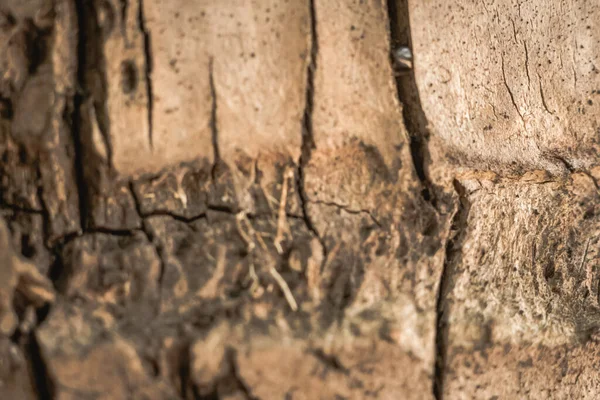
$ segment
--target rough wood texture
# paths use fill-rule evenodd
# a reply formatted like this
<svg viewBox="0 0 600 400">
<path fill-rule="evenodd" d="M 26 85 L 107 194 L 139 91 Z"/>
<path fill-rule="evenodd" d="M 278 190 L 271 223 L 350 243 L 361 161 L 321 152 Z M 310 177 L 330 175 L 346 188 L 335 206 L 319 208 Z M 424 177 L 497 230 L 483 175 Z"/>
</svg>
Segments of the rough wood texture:
<svg viewBox="0 0 600 400">
<path fill-rule="evenodd" d="M 298 0 L 293 1 L 5 0 L 0 5 L 0 398 L 99 399 L 308 399 L 597 398 L 600 386 L 596 365 L 600 317 L 598 261 L 598 106 L 600 91 L 597 26 L 600 7 L 591 2 L 485 0 L 479 2 Z M 390 55 L 396 46 L 412 46 L 414 70 L 396 71 Z"/>
<path fill-rule="evenodd" d="M 453 182 L 461 202 L 454 220 L 456 231 L 448 247 L 445 275 L 442 285 L 438 332 L 438 398 L 593 398 L 599 396 L 597 374 L 587 372 L 595 353 L 599 311 L 596 246 L 598 231 L 596 211 L 598 201 L 597 168 L 598 112 L 597 97 L 600 75 L 597 69 L 599 33 L 596 24 L 600 7 L 591 3 L 484 1 L 471 4 L 455 1 L 443 3 L 413 2 L 410 8 L 411 31 L 415 56 L 415 73 L 423 108 L 430 123 L 432 156 L 431 173 L 442 182 Z M 454 165 L 455 173 L 448 173 L 447 159 Z"/>
<path fill-rule="evenodd" d="M 582 1 L 565 2 L 558 0 L 547 2 L 508 0 L 469 2 L 453 0 L 436 4 L 432 2 L 412 2 L 410 11 L 416 73 L 423 107 L 436 134 L 443 138 L 446 147 L 462 164 L 481 169 L 501 170 L 543 168 L 554 173 L 564 172 L 566 168 L 587 168 L 597 163 L 599 110 L 596 96 L 600 80 L 600 55 L 598 44 L 600 33 L 596 24 L 600 11 L 597 3 Z"/>
</svg>

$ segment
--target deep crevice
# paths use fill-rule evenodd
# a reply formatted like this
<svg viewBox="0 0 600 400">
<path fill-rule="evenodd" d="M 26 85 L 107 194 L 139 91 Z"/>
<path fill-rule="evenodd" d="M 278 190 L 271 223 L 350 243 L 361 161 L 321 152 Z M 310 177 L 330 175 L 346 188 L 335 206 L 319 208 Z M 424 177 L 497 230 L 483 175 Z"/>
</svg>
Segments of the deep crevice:
<svg viewBox="0 0 600 400">
<path fill-rule="evenodd" d="M 3 202 L 0 206 L 0 210 L 4 209 L 9 210 L 13 212 L 19 212 L 19 213 L 43 215 L 45 214 L 45 210 L 43 209 L 34 209 L 17 205 Z M 41 199 L 40 197 L 40 201 L 41 203 Z"/>
<path fill-rule="evenodd" d="M 40 347 L 34 333 L 30 333 L 26 345 L 26 350 L 30 357 L 27 357 L 35 389 L 39 400 L 51 400 L 55 398 L 55 385 L 51 378 L 47 367 L 42 355 Z"/>
<path fill-rule="evenodd" d="M 237 384 L 237 389 L 243 393 L 247 400 L 258 400 L 258 398 L 252 394 L 250 389 L 246 382 L 245 383 L 239 372 L 239 367 L 237 361 L 237 351 L 233 348 L 229 347 L 226 351 L 226 359 L 229 364 L 231 377 L 234 379 Z"/>
<path fill-rule="evenodd" d="M 65 276 L 65 270 L 66 270 L 62 255 L 62 253 L 64 246 L 62 243 L 54 248 L 52 252 L 54 257 L 54 261 L 50 264 L 47 275 L 52 283 L 54 288 L 58 292 L 56 293 L 61 293 L 60 287 L 63 276 Z"/>
<path fill-rule="evenodd" d="M 428 175 L 426 167 L 430 159 L 428 145 L 429 137 L 428 122 L 422 107 L 419 93 L 415 77 L 414 68 L 407 73 L 396 76 L 396 84 L 398 100 L 403 106 L 403 118 L 409 137 L 410 151 L 415 172 L 422 186 L 422 196 L 425 201 L 430 202 L 435 207 L 437 203 L 434 187 Z M 390 44 L 390 61 L 393 67 L 394 63 L 392 56 L 394 49 L 400 46 L 407 46 L 412 50 L 408 5 L 407 1 L 395 0 L 388 0 L 388 9 Z M 415 65 L 417 55 L 413 53 L 413 65 Z"/>
<path fill-rule="evenodd" d="M 213 150 L 213 165 L 211 171 L 211 176 L 214 183 L 216 179 L 218 165 L 220 164 L 220 153 L 218 141 L 218 130 L 217 111 L 218 111 L 216 86 L 214 80 L 214 60 L 212 56 L 209 60 L 208 68 L 209 76 L 209 84 L 211 99 L 211 108 L 210 123 L 211 135 Z"/>
<path fill-rule="evenodd" d="M 73 132 L 75 177 L 78 193 L 80 221 L 80 227 L 83 232 L 87 229 L 88 210 L 88 198 L 89 192 L 84 171 L 85 161 L 83 152 L 82 123 L 81 109 L 84 101 L 84 94 L 80 89 L 75 94 L 73 102 L 72 128 Z M 85 68 L 87 60 L 87 28 L 87 20 L 90 16 L 85 0 L 77 0 L 75 3 L 77 15 L 78 34 L 77 51 L 77 84 L 79 88 L 85 87 Z"/>
<path fill-rule="evenodd" d="M 443 394 L 447 354 L 448 327 L 447 323 L 448 319 L 446 298 L 451 289 L 449 278 L 452 274 L 452 268 L 462 259 L 462 245 L 466 234 L 468 217 L 470 206 L 465 188 L 464 188 L 456 178 L 453 182 L 454 188 L 458 196 L 458 204 L 453 216 L 446 245 L 445 257 L 440 279 L 436 301 L 436 327 L 435 346 L 436 350 L 435 354 L 434 369 L 433 393 L 436 400 L 443 400 Z"/>
<path fill-rule="evenodd" d="M 179 393 L 183 399 L 188 399 L 188 391 L 191 385 L 190 384 L 190 345 L 189 340 L 186 340 L 179 351 L 180 356 L 177 365 Z"/>
<path fill-rule="evenodd" d="M 416 81 L 414 69 L 417 65 L 418 55 L 413 51 L 413 69 L 407 73 L 396 76 L 396 82 L 398 99 L 403 106 L 403 116 L 405 125 L 409 135 L 411 156 L 416 174 L 423 187 L 422 194 L 423 199 L 437 209 L 438 205 L 435 188 L 433 183 L 428 175 L 427 166 L 430 161 L 430 157 L 428 144 L 430 133 L 428 129 L 428 122 L 422 106 Z M 434 373 L 432 390 L 435 398 L 441 400 L 443 396 L 443 384 L 445 372 L 447 344 L 447 331 L 445 310 L 446 304 L 445 300 L 448 292 L 448 282 L 452 266 L 457 260 L 465 234 L 468 212 L 469 208 L 465 192 L 459 182 L 454 180 L 454 188 L 458 195 L 460 202 L 452 220 L 451 230 L 446 245 L 446 255 L 440 279 L 436 302 L 436 324 Z M 408 6 L 408 2 L 403 0 L 388 0 L 388 13 L 390 28 L 390 62 L 394 65 L 392 57 L 394 49 L 398 46 L 407 46 L 413 50 Z"/>
<path fill-rule="evenodd" d="M 139 0 L 138 7 L 138 22 L 139 28 L 142 33 L 144 41 L 145 71 L 145 79 L 148 102 L 147 112 L 148 118 L 148 137 L 150 149 L 153 150 L 153 108 L 154 104 L 152 80 L 151 75 L 153 67 L 153 61 L 151 47 L 151 39 L 150 34 L 145 27 L 143 0 Z"/>
<path fill-rule="evenodd" d="M 305 169 L 311 158 L 312 152 L 315 147 L 312 118 L 314 95 L 314 77 L 317 66 L 318 45 L 316 11 L 314 0 L 309 0 L 310 12 L 311 34 L 311 41 L 310 60 L 307 67 L 307 75 L 305 99 L 305 107 L 302 124 L 302 138 L 301 153 L 298 165 L 296 185 L 304 222 L 307 227 L 320 243 L 323 250 L 323 260 L 327 259 L 327 250 L 323 241 L 309 215 L 307 207 L 309 202 L 305 187 Z"/>
</svg>

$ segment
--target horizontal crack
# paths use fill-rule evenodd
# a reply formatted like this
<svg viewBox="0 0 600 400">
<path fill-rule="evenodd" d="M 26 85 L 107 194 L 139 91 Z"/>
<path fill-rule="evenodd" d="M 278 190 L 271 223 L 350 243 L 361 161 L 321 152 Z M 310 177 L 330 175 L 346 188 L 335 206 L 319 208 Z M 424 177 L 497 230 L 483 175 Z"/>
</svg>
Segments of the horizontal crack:
<svg viewBox="0 0 600 400">
<path fill-rule="evenodd" d="M 197 220 L 206 218 L 206 213 L 203 213 L 189 217 L 186 217 L 172 212 L 167 210 L 155 210 L 149 213 L 141 214 L 139 216 L 143 219 L 159 216 L 164 216 L 169 217 L 181 222 L 187 223 L 191 223 L 197 221 Z"/>
<path fill-rule="evenodd" d="M 96 233 L 118 236 L 128 237 L 134 235 L 136 231 L 141 233 L 142 229 L 115 229 L 103 227 L 95 227 L 87 230 L 83 235 L 90 234 L 98 234 Z"/>
<path fill-rule="evenodd" d="M 361 214 L 363 213 L 368 215 L 377 226 L 382 227 L 382 225 L 375 217 L 370 210 L 362 209 L 352 209 L 347 206 L 343 205 L 333 202 L 328 202 L 320 200 L 309 200 L 308 202 L 313 204 L 317 204 L 335 207 L 340 209 L 348 213 L 353 214 Z"/>
<path fill-rule="evenodd" d="M 44 215 L 45 211 L 42 209 L 34 209 L 26 207 L 15 205 L 13 204 L 4 203 L 0 204 L 0 210 L 5 209 L 10 210 L 14 212 L 20 212 L 30 214 L 35 214 Z"/>
</svg>

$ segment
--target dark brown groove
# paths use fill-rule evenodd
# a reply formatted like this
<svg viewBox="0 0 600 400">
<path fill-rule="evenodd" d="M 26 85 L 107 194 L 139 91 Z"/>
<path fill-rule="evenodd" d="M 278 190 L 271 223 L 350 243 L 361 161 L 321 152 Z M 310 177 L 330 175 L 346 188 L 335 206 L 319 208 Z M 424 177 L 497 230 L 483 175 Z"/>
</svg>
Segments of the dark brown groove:
<svg viewBox="0 0 600 400">
<path fill-rule="evenodd" d="M 74 164 L 76 183 L 78 191 L 79 210 L 80 218 L 80 227 L 83 232 L 87 227 L 87 221 L 89 213 L 88 206 L 88 202 L 89 190 L 84 171 L 85 164 L 85 160 L 83 148 L 82 127 L 83 124 L 81 112 L 85 99 L 85 95 L 81 90 L 85 86 L 88 38 L 87 36 L 88 24 L 88 20 L 91 16 L 89 6 L 85 0 L 77 0 L 75 4 L 76 8 L 78 32 L 77 49 L 77 85 L 80 89 L 76 92 L 73 100 L 72 121 L 72 133 L 74 148 Z"/>
<path fill-rule="evenodd" d="M 325 261 L 326 255 L 326 249 L 323 241 L 309 215 L 307 207 L 309 202 L 305 187 L 305 169 L 311 158 L 312 152 L 315 147 L 312 116 L 313 112 L 315 74 L 317 67 L 318 45 L 317 24 L 315 0 L 309 0 L 309 6 L 311 29 L 311 39 L 310 60 L 307 67 L 307 75 L 305 101 L 305 107 L 302 124 L 302 138 L 301 153 L 297 173 L 297 186 L 304 222 L 307 227 L 320 242 L 323 250 Z"/>
<path fill-rule="evenodd" d="M 428 146 L 429 134 L 427 118 L 423 110 L 413 68 L 413 70 L 407 73 L 396 77 L 396 84 L 398 100 L 403 106 L 402 112 L 405 125 L 409 135 L 410 151 L 415 172 L 422 185 L 422 197 L 435 207 L 436 201 L 434 187 L 428 175 L 426 166 L 430 159 Z M 407 0 L 388 0 L 388 9 L 390 44 L 390 61 L 393 66 L 392 53 L 397 46 L 408 46 L 412 49 L 408 4 Z M 413 66 L 417 60 L 418 54 L 413 53 Z"/>
<path fill-rule="evenodd" d="M 34 332 L 28 336 L 25 346 L 29 357 L 27 357 L 33 381 L 39 400 L 53 400 L 55 397 L 55 385 L 48 371 L 48 367 L 44 361 L 40 347 Z"/>
<path fill-rule="evenodd" d="M 462 258 L 462 245 L 466 235 L 468 215 L 470 210 L 470 205 L 465 189 L 456 178 L 453 182 L 455 191 L 458 197 L 458 203 L 453 216 L 446 245 L 445 257 L 436 299 L 436 326 L 435 347 L 436 351 L 435 356 L 433 389 L 433 393 L 436 400 L 443 400 L 444 381 L 446 373 L 447 359 L 448 331 L 448 323 L 447 296 L 451 289 L 450 277 L 453 273 L 453 266 L 458 264 Z"/>
<path fill-rule="evenodd" d="M 226 350 L 225 358 L 229 365 L 231 377 L 235 380 L 237 388 L 243 393 L 244 397 L 248 400 L 260 400 L 257 396 L 253 395 L 249 386 L 243 379 L 239 371 L 239 366 L 237 360 L 237 350 L 231 347 Z"/>
<path fill-rule="evenodd" d="M 466 230 L 466 221 L 468 214 L 468 206 L 465 194 L 459 182 L 455 180 L 454 188 L 458 195 L 460 202 L 452 220 L 451 230 L 446 245 L 446 255 L 440 277 L 438 291 L 436 299 L 435 352 L 435 359 L 433 367 L 433 374 L 432 391 L 435 399 L 441 400 L 443 396 L 443 386 L 446 370 L 447 336 L 448 332 L 447 327 L 446 297 L 449 290 L 449 282 L 452 266 L 457 260 Z M 405 126 L 409 134 L 410 150 L 415 173 L 422 186 L 421 198 L 435 210 L 439 206 L 434 185 L 428 174 L 427 166 L 431 161 L 428 144 L 430 135 L 427 118 L 421 104 L 420 96 L 414 70 L 396 77 L 397 98 L 403 107 L 403 115 Z M 399 46 L 408 46 L 413 54 L 413 68 L 417 67 L 419 54 L 414 52 L 411 35 L 408 0 L 388 0 L 388 9 L 390 44 L 390 62 L 394 65 L 392 57 L 393 51 Z"/>
<path fill-rule="evenodd" d="M 147 92 L 148 104 L 147 110 L 148 120 L 148 139 L 151 150 L 153 148 L 153 110 L 154 102 L 152 80 L 151 75 L 153 67 L 153 62 L 151 46 L 151 39 L 150 34 L 146 29 L 143 11 L 143 0 L 139 0 L 138 7 L 138 22 L 139 28 L 143 35 L 144 43 L 145 67 L 145 80 Z"/>
<path fill-rule="evenodd" d="M 220 152 L 218 140 L 218 112 L 217 93 L 214 78 L 214 58 L 210 57 L 208 65 L 210 94 L 211 98 L 211 108 L 210 123 L 211 135 L 213 150 L 213 165 L 211 171 L 213 182 L 216 180 L 218 168 L 220 164 Z"/>
</svg>

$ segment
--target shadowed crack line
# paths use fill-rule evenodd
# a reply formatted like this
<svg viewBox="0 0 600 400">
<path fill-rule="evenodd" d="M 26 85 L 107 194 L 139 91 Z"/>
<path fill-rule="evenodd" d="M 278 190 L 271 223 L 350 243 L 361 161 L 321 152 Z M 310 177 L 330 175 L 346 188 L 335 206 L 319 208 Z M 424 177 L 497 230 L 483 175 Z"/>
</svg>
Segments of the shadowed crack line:
<svg viewBox="0 0 600 400">
<path fill-rule="evenodd" d="M 525 40 L 522 41 L 524 47 L 525 55 L 525 71 L 527 76 L 528 82 L 528 86 L 530 89 L 531 85 L 531 80 L 529 70 L 529 56 L 527 44 Z"/>
<path fill-rule="evenodd" d="M 301 208 L 304 221 L 307 227 L 319 241 L 323 250 L 324 261 L 327 255 L 327 250 L 323 241 L 309 215 L 307 207 L 309 202 L 305 187 L 306 176 L 305 175 L 305 169 L 309 162 L 315 145 L 313 131 L 313 125 L 312 121 L 314 94 L 314 82 L 317 65 L 318 47 L 317 24 L 315 4 L 314 0 L 310 0 L 311 41 L 310 60 L 307 67 L 307 76 L 305 100 L 305 107 L 302 125 L 302 138 L 301 155 L 298 163 L 297 180 L 296 185 L 297 185 Z"/>
<path fill-rule="evenodd" d="M 568 172 L 568 173 L 572 174 L 576 172 L 577 172 L 577 170 L 568 160 L 563 157 L 555 154 L 550 157 L 560 162 Z"/>
<path fill-rule="evenodd" d="M 241 391 L 244 395 L 247 400 L 259 400 L 259 398 L 253 395 L 249 386 L 243 379 L 240 373 L 239 369 L 239 365 L 237 361 L 237 351 L 233 347 L 229 347 L 226 352 L 226 359 L 229 365 L 231 377 L 234 379 L 237 384 L 237 389 Z"/>
<path fill-rule="evenodd" d="M 538 71 L 537 76 L 538 74 L 539 90 L 542 103 L 542 104 L 544 108 L 549 114 L 553 115 L 553 114 L 550 110 L 546 101 L 542 83 L 540 75 Z"/>
<path fill-rule="evenodd" d="M 150 149 L 153 150 L 153 110 L 154 102 L 152 80 L 151 74 L 153 67 L 153 61 L 151 47 L 151 37 L 145 26 L 144 11 L 143 0 L 139 0 L 138 7 L 138 22 L 139 28 L 142 33 L 144 41 L 145 71 L 145 78 L 148 102 L 147 112 L 148 116 L 148 137 Z"/>
<path fill-rule="evenodd" d="M 81 109 L 84 101 L 84 94 L 79 91 L 75 95 L 73 100 L 72 121 L 72 133 L 74 149 L 74 158 L 75 182 L 77 186 L 79 206 L 80 226 L 81 231 L 85 231 L 87 226 L 88 208 L 88 198 L 89 194 L 88 187 L 84 171 L 85 163 L 85 158 L 83 152 L 82 123 Z M 86 64 L 87 60 L 86 54 L 88 42 L 87 33 L 87 25 L 89 16 L 85 0 L 78 0 L 75 4 L 77 15 L 78 32 L 77 55 L 77 85 L 81 88 L 85 87 Z"/>
<path fill-rule="evenodd" d="M 404 122 L 409 135 L 411 154 L 415 172 L 422 185 L 422 197 L 426 204 L 430 204 L 434 210 L 439 206 L 434 184 L 428 175 L 427 166 L 430 161 L 428 121 L 422 106 L 414 72 L 414 68 L 410 73 L 402 75 L 396 77 L 396 83 L 398 100 L 403 106 L 403 112 Z M 446 244 L 446 256 L 439 280 L 439 287 L 436 300 L 436 320 L 435 355 L 432 390 L 435 398 L 441 400 L 443 395 L 443 382 L 445 370 L 447 330 L 444 312 L 448 282 L 451 271 L 449 267 L 455 262 L 455 254 L 459 252 L 466 228 L 466 220 L 468 209 L 465 205 L 466 197 L 459 183 L 455 180 L 454 187 L 461 202 L 453 217 L 451 227 L 455 235 L 449 235 Z M 388 15 L 390 27 L 390 54 L 392 54 L 395 46 L 409 46 L 413 48 L 411 35 L 408 2 L 400 0 L 388 0 Z M 417 66 L 419 53 L 413 53 L 413 66 Z M 393 61 L 390 56 L 390 61 L 393 67 Z"/>
<path fill-rule="evenodd" d="M 436 400 L 442 400 L 443 396 L 445 373 L 446 373 L 448 330 L 448 318 L 446 297 L 450 291 L 450 285 L 449 278 L 452 274 L 451 269 L 462 259 L 462 246 L 466 233 L 468 217 L 470 206 L 465 188 L 455 178 L 453 185 L 459 201 L 453 216 L 448 237 L 443 268 L 440 279 L 436 301 L 436 334 L 435 339 L 436 355 L 434 363 L 434 373 L 433 392 Z"/>
<path fill-rule="evenodd" d="M 129 183 L 129 187 L 132 197 L 134 201 L 136 211 L 142 221 L 141 220 L 142 231 L 145 235 L 149 243 L 155 247 L 160 263 L 160 269 L 159 273 L 158 282 L 159 288 L 162 286 L 164 276 L 166 267 L 165 257 L 163 249 L 160 245 L 156 243 L 154 236 L 146 224 L 145 218 L 146 218 L 142 212 L 141 202 L 136 193 L 133 182 L 131 180 Z M 160 308 L 162 301 L 162 291 L 159 289 L 159 300 L 158 304 Z"/>
<path fill-rule="evenodd" d="M 122 237 L 129 237 L 133 236 L 137 232 L 143 232 L 143 230 L 135 228 L 133 229 L 115 229 L 103 227 L 94 227 L 86 231 L 86 234 L 99 234 L 97 233 L 103 234 Z"/>
<path fill-rule="evenodd" d="M 426 171 L 426 164 L 430 159 L 428 146 L 429 132 L 427 127 L 428 122 L 422 107 L 419 93 L 413 68 L 409 73 L 402 76 L 397 76 L 395 80 L 398 100 L 403 106 L 402 110 L 404 123 L 408 132 L 410 149 L 414 170 L 422 186 L 421 194 L 424 200 L 431 203 L 435 207 L 437 203 L 434 187 Z M 408 46 L 412 49 L 412 40 L 410 34 L 410 23 L 407 3 L 395 0 L 388 0 L 388 12 L 390 43 L 390 61 L 393 70 L 394 61 L 391 57 L 396 46 Z M 413 52 L 413 58 L 417 56 Z"/>
<path fill-rule="evenodd" d="M 209 84 L 211 99 L 211 107 L 210 124 L 213 152 L 213 165 L 211 171 L 211 176 L 214 182 L 216 178 L 216 170 L 220 162 L 220 152 L 218 140 L 218 117 L 217 113 L 218 109 L 216 88 L 214 78 L 214 59 L 212 56 L 209 60 L 208 68 L 209 74 Z"/>
<path fill-rule="evenodd" d="M 189 224 L 201 219 L 205 219 L 208 215 L 205 213 L 201 213 L 197 215 L 194 215 L 190 217 L 186 217 L 181 215 L 179 215 L 167 210 L 155 210 L 150 213 L 140 215 L 142 219 L 158 216 L 163 216 L 168 217 L 183 223 Z"/>
<path fill-rule="evenodd" d="M 524 127 L 526 126 L 525 123 L 524 117 L 519 108 L 517 104 L 513 93 L 512 90 L 508 84 L 505 69 L 504 57 L 505 56 L 501 55 L 501 67 L 503 79 L 503 83 L 508 93 L 512 103 L 514 107 L 518 114 L 519 115 Z"/>
<path fill-rule="evenodd" d="M 382 224 L 375 218 L 371 211 L 364 209 L 352 209 L 347 206 L 335 203 L 336 202 L 330 202 L 319 200 L 314 200 L 316 201 L 309 200 L 308 203 L 319 204 L 335 207 L 348 213 L 353 214 L 367 214 L 370 218 L 377 226 L 381 228 Z"/>
<path fill-rule="evenodd" d="M 1 204 L 0 205 L 0 209 L 5 209 L 9 210 L 13 212 L 19 212 L 27 214 L 36 214 L 44 216 L 43 215 L 47 212 L 43 209 L 35 209 L 24 206 L 17 205 L 8 203 L 3 203 Z M 40 197 L 39 201 L 41 202 L 42 200 Z"/>
<path fill-rule="evenodd" d="M 27 357 L 33 376 L 34 386 L 40 400 L 51 400 L 55 398 L 55 385 L 52 379 L 45 361 L 43 358 L 42 352 L 34 332 L 31 332 L 27 340 L 26 347 L 29 357 Z"/>
</svg>

